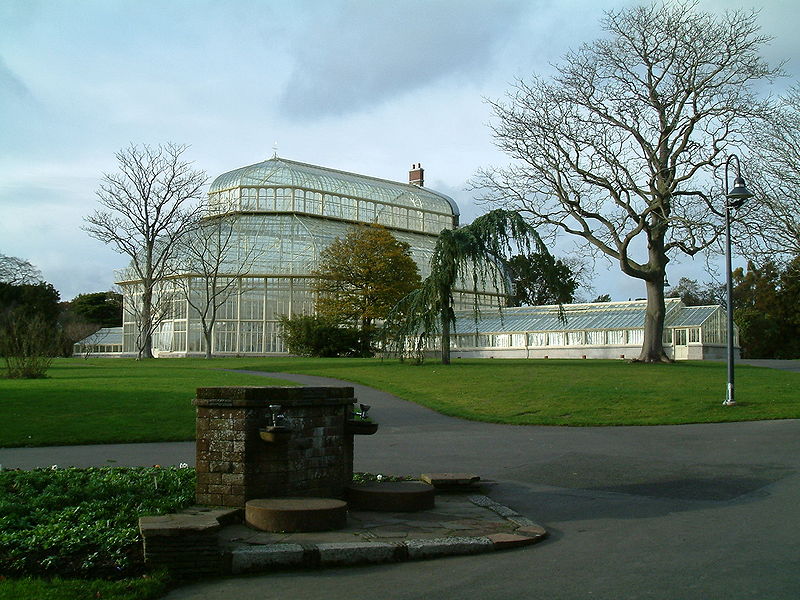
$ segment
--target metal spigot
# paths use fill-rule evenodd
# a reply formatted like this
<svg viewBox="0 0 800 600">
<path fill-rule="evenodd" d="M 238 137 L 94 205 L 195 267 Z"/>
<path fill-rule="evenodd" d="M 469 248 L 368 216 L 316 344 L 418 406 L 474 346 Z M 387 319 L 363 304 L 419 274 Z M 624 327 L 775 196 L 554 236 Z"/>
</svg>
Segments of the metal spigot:
<svg viewBox="0 0 800 600">
<path fill-rule="evenodd" d="M 282 406 L 275 404 L 270 404 L 269 408 L 272 414 L 272 426 L 280 426 L 286 418 L 283 414 L 280 413 Z"/>
</svg>

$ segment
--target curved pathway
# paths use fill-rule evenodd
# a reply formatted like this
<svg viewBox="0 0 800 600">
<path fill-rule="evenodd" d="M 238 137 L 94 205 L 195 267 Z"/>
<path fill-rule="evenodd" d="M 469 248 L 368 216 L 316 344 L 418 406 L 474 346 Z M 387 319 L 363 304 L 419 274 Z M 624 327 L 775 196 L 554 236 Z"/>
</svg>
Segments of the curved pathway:
<svg viewBox="0 0 800 600">
<path fill-rule="evenodd" d="M 265 599 L 460 599 L 474 597 L 497 599 L 535 598 L 627 600 L 637 598 L 668 599 L 796 599 L 800 594 L 800 514 L 797 510 L 800 486 L 800 420 L 684 426 L 582 428 L 505 426 L 452 419 L 385 393 L 355 384 L 357 398 L 372 406 L 370 415 L 382 425 L 377 435 L 358 438 L 355 454 L 356 469 L 377 472 L 472 471 L 498 482 L 491 490 L 491 497 L 544 524 L 552 535 L 544 544 L 516 551 L 387 566 L 339 569 L 224 580 L 180 588 L 169 595 L 168 600 Z M 340 381 L 318 377 L 280 374 L 285 378 L 309 385 L 343 385 Z"/>
<path fill-rule="evenodd" d="M 357 398 L 372 406 L 370 414 L 382 426 L 377 434 L 356 440 L 355 465 L 357 470 L 400 474 L 443 471 L 470 471 L 497 482 L 489 491 L 492 498 L 543 524 L 552 533 L 547 541 L 526 549 L 428 562 L 281 574 L 197 583 L 174 590 L 168 600 L 363 599 L 459 599 L 473 597 L 505 600 L 518 598 L 714 600 L 797 599 L 800 595 L 800 420 L 678 426 L 580 428 L 495 425 L 450 418 L 369 387 L 355 385 Z M 0 464 L 27 467 L 21 460 L 36 454 L 43 464 L 71 464 L 74 456 L 99 464 L 173 464 L 193 461 L 193 444 L 139 444 L 124 446 L 0 450 Z M 282 378 L 313 385 L 351 385 L 322 377 L 280 374 Z"/>
</svg>

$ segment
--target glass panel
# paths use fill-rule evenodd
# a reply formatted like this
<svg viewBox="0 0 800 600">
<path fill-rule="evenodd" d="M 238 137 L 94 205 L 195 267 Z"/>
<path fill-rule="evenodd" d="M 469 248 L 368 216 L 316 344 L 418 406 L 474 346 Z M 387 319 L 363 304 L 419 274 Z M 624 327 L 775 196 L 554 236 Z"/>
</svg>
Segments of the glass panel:
<svg viewBox="0 0 800 600">
<path fill-rule="evenodd" d="M 491 346 L 496 347 L 510 347 L 510 334 L 496 334 L 490 337 L 493 338 L 490 340 Z"/>
<path fill-rule="evenodd" d="M 605 331 L 586 331 L 586 345 L 605 345 Z"/>
<path fill-rule="evenodd" d="M 607 333 L 607 345 L 620 345 L 624 344 L 624 330 L 609 330 Z"/>
<path fill-rule="evenodd" d="M 584 345 L 584 335 L 583 331 L 572 331 L 567 333 L 567 345 L 573 346 L 576 345 Z"/>
<path fill-rule="evenodd" d="M 532 332 L 528 334 L 528 346 L 547 346 L 547 332 Z"/>
<path fill-rule="evenodd" d="M 239 352 L 244 353 L 259 353 L 263 352 L 263 323 L 259 322 L 245 322 L 240 323 L 240 337 Z"/>
</svg>

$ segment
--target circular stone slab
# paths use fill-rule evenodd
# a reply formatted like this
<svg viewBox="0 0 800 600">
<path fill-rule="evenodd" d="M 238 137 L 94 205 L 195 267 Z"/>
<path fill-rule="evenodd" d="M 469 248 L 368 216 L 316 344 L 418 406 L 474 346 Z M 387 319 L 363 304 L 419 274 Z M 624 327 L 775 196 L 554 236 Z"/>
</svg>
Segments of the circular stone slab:
<svg viewBox="0 0 800 600">
<path fill-rule="evenodd" d="M 278 498 L 256 499 L 246 502 L 245 511 L 245 520 L 247 525 L 263 531 L 274 532 L 302 532 L 325 531 L 345 528 L 346 522 L 347 504 L 343 501 L 335 499 L 308 497 L 310 498 Z"/>
<path fill-rule="evenodd" d="M 351 508 L 363 510 L 393 512 L 410 512 L 430 509 L 434 507 L 435 501 L 435 490 L 432 486 L 425 483 L 412 481 L 404 481 L 400 482 L 373 482 L 354 485 L 348 488 L 347 497 Z"/>
</svg>

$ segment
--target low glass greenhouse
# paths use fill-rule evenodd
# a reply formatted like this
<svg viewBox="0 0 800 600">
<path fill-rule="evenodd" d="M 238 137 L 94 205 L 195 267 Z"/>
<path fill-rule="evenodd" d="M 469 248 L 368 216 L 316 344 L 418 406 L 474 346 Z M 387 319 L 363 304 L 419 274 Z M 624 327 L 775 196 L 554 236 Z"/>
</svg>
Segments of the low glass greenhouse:
<svg viewBox="0 0 800 600">
<path fill-rule="evenodd" d="M 457 312 L 456 334 L 452 340 L 452 357 L 531 358 L 637 358 L 643 344 L 646 301 L 638 301 L 573 304 L 564 306 L 561 314 L 558 306 L 542 306 L 481 310 L 476 322 L 473 310 Z M 686 306 L 677 298 L 666 299 L 666 311 L 663 341 L 666 353 L 675 360 L 723 359 L 726 355 L 727 323 L 725 309 L 720 306 Z M 738 351 L 738 332 L 734 330 L 734 344 Z"/>
<path fill-rule="evenodd" d="M 458 227 L 459 211 L 455 202 L 445 195 L 423 187 L 423 169 L 416 164 L 409 173 L 409 183 L 400 183 L 293 161 L 276 157 L 222 174 L 213 181 L 208 193 L 205 219 L 225 218 L 232 222 L 236 238 L 224 261 L 235 280 L 235 290 L 220 309 L 213 334 L 213 353 L 223 355 L 285 353 L 279 325 L 281 315 L 314 314 L 313 272 L 317 267 L 320 253 L 337 238 L 342 238 L 356 225 L 373 223 L 385 226 L 398 240 L 408 243 L 422 278 L 429 274 L 429 261 L 440 230 Z M 204 352 L 204 341 L 198 314 L 186 300 L 186 294 L 198 293 L 205 283 L 188 272 L 164 282 L 158 294 L 169 301 L 153 338 L 154 356 L 185 356 Z M 139 300 L 141 282 L 127 269 L 119 272 L 116 279 L 124 294 L 123 352 L 135 353 L 138 332 L 136 304 Z M 481 291 L 480 303 L 491 307 L 504 292 L 489 287 Z M 245 276 L 235 275 L 242 272 L 237 263 L 243 256 L 256 256 Z M 463 289 L 456 296 L 460 307 L 473 305 L 473 295 Z M 254 245 L 259 252 L 247 254 Z"/>
<path fill-rule="evenodd" d="M 73 345 L 73 355 L 94 356 L 102 357 L 105 356 L 119 356 L 122 352 L 122 327 L 111 327 L 109 328 L 103 328 L 83 339 Z"/>
</svg>

